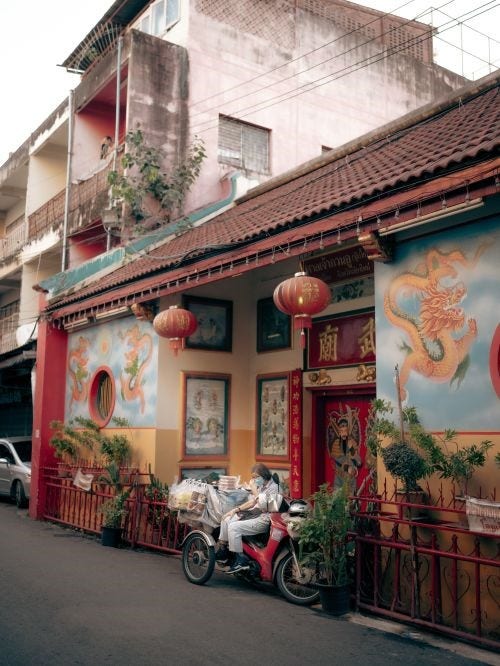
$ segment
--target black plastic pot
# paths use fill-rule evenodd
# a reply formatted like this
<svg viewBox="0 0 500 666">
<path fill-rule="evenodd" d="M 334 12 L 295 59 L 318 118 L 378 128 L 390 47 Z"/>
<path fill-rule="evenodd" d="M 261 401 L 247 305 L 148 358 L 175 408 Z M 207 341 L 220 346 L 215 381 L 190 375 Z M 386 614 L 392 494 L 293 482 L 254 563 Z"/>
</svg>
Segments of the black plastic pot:
<svg viewBox="0 0 500 666">
<path fill-rule="evenodd" d="M 338 586 L 317 582 L 316 586 L 319 592 L 322 609 L 327 613 L 336 616 L 340 616 L 349 612 L 350 608 L 350 587 L 349 583 Z"/>
<path fill-rule="evenodd" d="M 108 527 L 102 526 L 101 541 L 103 546 L 114 547 L 118 547 L 121 543 L 122 527 Z"/>
</svg>

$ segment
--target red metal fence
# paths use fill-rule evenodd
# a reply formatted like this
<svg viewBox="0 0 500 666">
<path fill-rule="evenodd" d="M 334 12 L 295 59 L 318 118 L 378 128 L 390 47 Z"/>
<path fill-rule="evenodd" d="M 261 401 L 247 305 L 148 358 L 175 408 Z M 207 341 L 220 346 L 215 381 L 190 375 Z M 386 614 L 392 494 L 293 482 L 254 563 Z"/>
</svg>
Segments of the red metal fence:
<svg viewBox="0 0 500 666">
<path fill-rule="evenodd" d="M 451 501 L 447 507 L 442 500 L 437 505 L 419 504 L 380 497 L 358 498 L 360 508 L 356 513 L 356 555 L 355 590 L 357 607 L 395 620 L 402 621 L 475 643 L 490 648 L 500 649 L 500 537 L 471 532 L 468 526 L 464 502 Z"/>
<path fill-rule="evenodd" d="M 180 553 L 180 548 L 188 527 L 178 522 L 175 514 L 171 513 L 165 501 L 159 500 L 154 494 L 151 499 L 145 496 L 148 475 L 134 471 L 125 473 L 128 478 L 124 486 L 133 488 L 127 502 L 128 510 L 123 532 L 123 540 L 133 547 L 141 546 L 176 554 Z M 102 516 L 99 511 L 102 505 L 114 495 L 113 487 L 106 483 L 98 481 L 103 469 L 86 467 L 82 470 L 87 474 L 92 473 L 97 481 L 92 482 L 91 491 L 85 491 L 73 485 L 73 476 L 61 476 L 57 468 L 47 468 L 43 471 L 47 490 L 43 518 L 55 522 L 91 533 L 100 534 L 102 525 Z"/>
<path fill-rule="evenodd" d="M 356 498 L 357 509 L 354 513 L 356 529 L 354 537 L 356 544 L 354 571 L 356 608 L 455 637 L 495 650 L 500 650 L 500 538 L 472 532 L 468 529 L 464 503 L 453 499 L 445 503 L 443 493 L 438 493 L 438 503 L 434 505 L 398 500 L 385 491 L 382 495 Z M 189 527 L 178 522 L 175 512 L 171 513 L 165 500 L 146 492 L 149 480 L 147 475 L 132 471 L 127 481 L 133 488 L 127 505 L 129 509 L 123 539 L 133 547 L 139 546 L 177 555 Z M 93 533 L 100 533 L 102 521 L 99 508 L 114 492 L 111 486 L 95 481 L 89 493 L 74 486 L 72 478 L 62 478 L 55 469 L 46 469 L 47 498 L 43 515 L 45 519 Z M 102 470 L 85 468 L 98 479 Z"/>
</svg>

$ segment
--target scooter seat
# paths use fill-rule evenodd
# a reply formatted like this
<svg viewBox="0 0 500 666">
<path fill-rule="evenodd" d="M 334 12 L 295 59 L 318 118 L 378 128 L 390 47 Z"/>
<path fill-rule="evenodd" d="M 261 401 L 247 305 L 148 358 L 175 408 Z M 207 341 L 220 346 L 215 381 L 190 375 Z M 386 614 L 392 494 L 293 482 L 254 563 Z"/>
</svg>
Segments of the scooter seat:
<svg viewBox="0 0 500 666">
<path fill-rule="evenodd" d="M 254 544 L 259 547 L 264 547 L 267 543 L 269 538 L 270 532 L 270 525 L 265 531 L 257 534 L 251 535 L 243 535 L 243 542 Z"/>
</svg>

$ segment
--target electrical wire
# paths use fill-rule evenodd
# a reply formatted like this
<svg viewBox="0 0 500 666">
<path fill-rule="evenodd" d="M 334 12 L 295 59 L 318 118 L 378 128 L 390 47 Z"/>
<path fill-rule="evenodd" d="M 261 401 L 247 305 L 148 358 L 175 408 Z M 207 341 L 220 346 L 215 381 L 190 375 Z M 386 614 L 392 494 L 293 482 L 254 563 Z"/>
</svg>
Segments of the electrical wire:
<svg viewBox="0 0 500 666">
<path fill-rule="evenodd" d="M 349 36 L 361 31 L 373 23 L 379 22 L 381 18 L 388 16 L 414 2 L 416 0 L 410 0 L 397 7 L 390 12 L 382 13 L 374 19 L 364 24 L 359 28 L 354 29 L 337 37 L 330 41 L 325 43 L 318 47 L 299 55 L 292 59 L 278 66 L 268 70 L 222 91 L 213 94 L 200 100 L 195 101 L 189 105 L 191 108 L 217 97 L 226 94 L 274 73 L 297 62 L 302 59 L 310 56 L 315 53 L 332 45 L 348 36 Z M 200 113 L 204 113 L 219 107 L 219 105 L 193 114 L 190 117 L 194 117 Z M 224 103 L 236 101 L 254 93 L 249 93 Z M 323 63 L 319 64 L 302 71 L 308 71 L 318 66 Z M 454 0 L 448 0 L 441 7 L 449 4 Z M 297 75 L 296 74 L 281 80 L 280 82 Z M 269 86 L 265 86 L 258 89 L 258 91 Z"/>
<path fill-rule="evenodd" d="M 426 33 L 407 42 L 388 52 L 382 52 L 377 56 L 371 55 L 357 62 L 351 64 L 332 74 L 328 74 L 283 93 L 246 107 L 224 114 L 236 119 L 241 119 L 270 108 L 275 105 L 316 89 L 358 71 L 389 58 L 399 53 L 407 50 L 409 45 L 419 44 L 431 39 L 432 35 Z M 197 135 L 218 128 L 218 119 L 210 126 L 203 129 L 203 125 L 214 122 L 214 118 L 210 118 L 191 129 L 191 135 Z M 453 23 L 471 13 L 491 4 L 494 0 L 490 1 L 473 10 L 464 13 L 457 19 L 453 19 Z M 496 5 L 467 18 L 468 20 L 497 7 Z M 456 25 L 450 25 L 442 31 L 445 32 Z M 307 91 L 302 89 L 307 87 Z"/>
<path fill-rule="evenodd" d="M 284 96 L 282 95 L 289 95 L 292 91 L 294 94 L 284 99 L 277 99 L 279 100 L 263 108 L 269 108 L 269 106 L 274 106 L 282 101 L 286 101 L 286 100 L 304 93 L 302 92 L 308 92 L 311 90 L 303 91 L 300 89 L 316 84 L 312 89 L 319 87 L 339 78 L 341 78 L 353 72 L 368 66 L 373 63 L 373 57 L 371 57 L 366 59 L 362 60 L 357 63 L 351 64 L 349 67 L 345 68 L 339 72 L 334 73 L 334 75 L 328 75 L 319 79 L 315 81 L 309 82 L 300 87 L 286 93 L 283 93 L 277 96 L 279 98 Z M 454 18 L 451 19 L 452 22 L 455 23 L 461 18 L 465 17 L 474 12 L 478 12 L 472 16 L 468 16 L 470 17 L 466 20 L 469 20 L 485 12 L 495 8 L 496 6 L 488 9 L 482 9 L 489 5 L 493 3 L 491 1 L 484 4 L 479 7 L 464 13 L 458 19 Z M 93 236 L 85 238 L 80 241 L 77 241 L 72 244 L 75 246 L 80 246 L 94 242 L 97 240 L 106 238 L 106 233 L 101 233 Z M 228 90 L 233 90 L 254 80 L 261 78 L 262 76 L 266 76 L 273 72 L 278 70 L 290 64 L 290 61 L 282 65 L 267 72 L 259 75 L 250 80 L 236 86 Z M 325 45 L 316 48 L 306 54 L 301 54 L 303 55 L 297 57 L 295 60 L 298 60 L 304 57 L 320 50 L 340 39 L 342 39 L 347 35 L 343 35 L 339 37 Z M 343 54 L 337 54 L 334 58 L 328 59 L 320 63 L 318 63 L 313 66 L 312 67 L 295 74 L 282 80 L 287 80 L 305 72 L 315 68 L 322 64 L 324 64 L 329 61 Z M 390 54 L 384 55 L 384 58 L 377 59 L 375 62 L 379 62 L 380 60 L 390 56 L 403 50 L 408 50 L 408 43 L 404 43 L 398 51 L 394 51 Z M 212 95 L 204 100 L 199 100 L 193 104 L 196 105 L 201 103 L 216 96 L 216 95 Z M 29 260 L 39 255 L 40 253 L 36 252 L 31 255 L 28 254 L 27 259 Z M 427 11 L 420 14 L 414 19 L 408 20 L 408 23 L 427 13 Z M 443 7 L 450 3 L 446 2 L 439 7 L 434 9 L 438 10 Z M 410 4 L 412 0 L 409 2 L 405 3 L 396 9 L 398 9 L 407 5 Z M 239 98 L 234 99 L 229 101 L 231 102 L 245 97 L 249 95 L 244 95 Z M 317 83 L 325 78 L 330 79 L 323 83 Z M 347 34 L 351 34 L 362 29 L 356 29 Z M 451 26 L 442 31 L 444 32 L 449 29 L 455 26 Z M 269 98 L 271 99 L 264 102 L 266 103 L 271 101 L 276 98 Z M 367 60 L 370 61 L 367 66 L 364 64 Z M 371 23 L 370 21 L 362 27 L 365 27 Z M 348 53 L 354 49 L 350 49 L 344 53 Z M 369 42 L 374 40 L 369 40 L 362 45 L 364 45 Z M 344 71 L 346 71 L 341 76 L 337 76 Z M 261 89 L 265 89 L 271 86 L 265 86 Z M 54 177 L 49 177 L 45 180 L 50 180 Z M 214 128 L 208 128 L 205 130 L 200 131 L 206 131 Z M 422 36 L 427 39 L 430 38 L 425 35 Z M 255 105 L 246 108 L 252 108 L 257 105 Z M 385 15 L 391 14 L 393 12 L 389 12 Z M 217 93 L 217 95 L 225 93 L 226 91 L 222 93 Z M 151 256 L 145 254 L 141 256 Z M 421 41 L 416 38 L 415 41 Z M 245 115 L 249 115 L 250 111 L 246 114 Z M 484 10 L 479 12 L 476 10 L 481 10 Z M 354 66 L 357 69 L 353 69 Z M 275 83 L 270 85 L 276 85 Z M 160 257 L 154 257 L 157 259 Z M 263 110 L 262 108 L 258 110 Z M 88 162 L 90 165 L 90 160 Z M 173 258 L 172 256 L 168 258 Z M 334 78 L 330 77 L 334 76 Z M 240 111 L 236 113 L 240 113 Z M 242 116 L 240 117 L 246 117 Z"/>
</svg>

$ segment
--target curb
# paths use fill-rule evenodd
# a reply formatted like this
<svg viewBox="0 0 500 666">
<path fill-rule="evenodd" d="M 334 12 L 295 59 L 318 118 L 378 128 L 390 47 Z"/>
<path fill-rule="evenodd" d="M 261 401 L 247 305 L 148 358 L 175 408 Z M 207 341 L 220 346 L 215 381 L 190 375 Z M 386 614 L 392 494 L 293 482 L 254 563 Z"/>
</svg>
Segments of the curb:
<svg viewBox="0 0 500 666">
<path fill-rule="evenodd" d="M 370 628 L 392 634 L 398 635 L 404 638 L 420 642 L 441 649 L 447 650 L 468 659 L 473 659 L 482 662 L 491 666 L 500 666 L 500 657 L 485 649 L 472 646 L 462 642 L 434 636 L 433 634 L 427 633 L 396 622 L 372 617 L 353 612 L 343 617 L 347 621 Z"/>
</svg>

